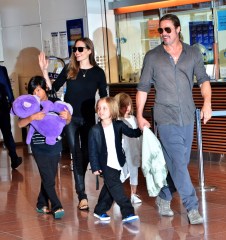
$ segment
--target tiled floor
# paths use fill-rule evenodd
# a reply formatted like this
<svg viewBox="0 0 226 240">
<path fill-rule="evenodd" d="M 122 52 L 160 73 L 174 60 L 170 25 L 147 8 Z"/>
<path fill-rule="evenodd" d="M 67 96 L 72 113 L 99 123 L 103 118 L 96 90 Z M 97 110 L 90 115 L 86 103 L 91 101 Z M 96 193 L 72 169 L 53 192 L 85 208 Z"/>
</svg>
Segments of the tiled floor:
<svg viewBox="0 0 226 240">
<path fill-rule="evenodd" d="M 141 240 L 148 240 L 207 239 L 226 239 L 226 165 L 224 161 L 205 161 L 205 176 L 206 186 L 212 185 L 217 186 L 216 191 L 206 192 L 197 190 L 200 201 L 200 211 L 204 217 L 205 221 L 204 225 L 192 226 L 188 224 L 186 212 L 176 194 L 172 204 L 172 208 L 175 212 L 175 217 L 160 217 L 154 203 L 155 199 L 148 196 L 146 189 L 145 180 L 140 171 L 139 180 L 139 193 L 142 197 L 143 201 L 142 205 L 134 205 L 136 212 L 140 216 L 140 221 L 127 224 L 122 224 L 120 212 L 118 206 L 114 205 L 109 213 L 112 218 L 111 222 L 107 224 L 99 222 L 93 216 L 93 210 L 96 203 L 99 191 L 95 191 L 95 177 L 88 171 L 86 183 L 89 200 L 90 212 L 80 212 L 77 208 L 78 201 L 74 188 L 74 183 L 69 166 L 70 160 L 66 154 L 62 160 L 57 178 L 57 189 L 61 200 L 65 210 L 65 215 L 63 219 L 55 221 L 51 215 L 44 215 L 36 213 L 35 209 L 37 196 L 39 189 L 40 180 L 37 168 L 32 156 L 27 153 L 27 148 L 19 145 L 18 150 L 19 155 L 23 157 L 24 161 L 22 165 L 17 170 L 11 171 L 9 161 L 6 150 L 0 147 L 0 240 L 40 240 L 44 239 L 65 240 L 81 240 L 85 239 L 90 240 L 106 239 Z M 189 168 L 195 186 L 198 186 L 198 167 L 197 162 L 193 160 Z M 125 183 L 126 192 L 129 194 L 129 184 Z"/>
</svg>

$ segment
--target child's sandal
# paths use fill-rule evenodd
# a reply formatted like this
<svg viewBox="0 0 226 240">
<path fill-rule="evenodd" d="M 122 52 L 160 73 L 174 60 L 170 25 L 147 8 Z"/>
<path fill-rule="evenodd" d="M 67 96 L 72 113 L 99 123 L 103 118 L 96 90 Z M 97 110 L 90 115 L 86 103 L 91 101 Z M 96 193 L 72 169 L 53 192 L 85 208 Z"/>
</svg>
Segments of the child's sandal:
<svg viewBox="0 0 226 240">
<path fill-rule="evenodd" d="M 65 212 L 64 213 L 64 209 L 61 208 L 53 212 L 53 215 L 55 219 L 59 219 L 63 217 Z"/>
<path fill-rule="evenodd" d="M 45 214 L 49 214 L 51 212 L 47 206 L 43 206 L 42 208 L 36 208 L 36 211 L 39 213 Z"/>
</svg>

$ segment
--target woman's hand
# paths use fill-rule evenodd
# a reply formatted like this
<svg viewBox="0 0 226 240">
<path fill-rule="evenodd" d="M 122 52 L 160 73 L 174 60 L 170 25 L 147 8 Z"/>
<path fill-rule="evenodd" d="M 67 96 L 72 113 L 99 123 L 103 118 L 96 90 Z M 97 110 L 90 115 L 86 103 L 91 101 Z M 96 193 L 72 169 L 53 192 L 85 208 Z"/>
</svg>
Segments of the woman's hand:
<svg viewBox="0 0 226 240">
<path fill-rule="evenodd" d="M 42 72 L 47 71 L 49 63 L 48 59 L 46 57 L 44 52 L 40 52 L 39 57 L 38 55 L 39 61 L 39 65 L 41 69 Z"/>
<path fill-rule="evenodd" d="M 103 172 L 100 170 L 98 170 L 92 173 L 95 175 L 99 175 Z"/>
<path fill-rule="evenodd" d="M 44 52 L 40 52 L 39 56 L 38 57 L 39 61 L 39 65 L 43 74 L 44 79 L 45 78 L 47 85 L 50 90 L 52 89 L 52 84 L 50 79 L 48 75 L 48 71 L 49 61 L 46 57 Z"/>
<path fill-rule="evenodd" d="M 70 122 L 72 117 L 69 111 L 65 108 L 64 111 L 60 112 L 59 115 L 61 118 L 66 120 L 67 124 L 71 123 Z"/>
</svg>

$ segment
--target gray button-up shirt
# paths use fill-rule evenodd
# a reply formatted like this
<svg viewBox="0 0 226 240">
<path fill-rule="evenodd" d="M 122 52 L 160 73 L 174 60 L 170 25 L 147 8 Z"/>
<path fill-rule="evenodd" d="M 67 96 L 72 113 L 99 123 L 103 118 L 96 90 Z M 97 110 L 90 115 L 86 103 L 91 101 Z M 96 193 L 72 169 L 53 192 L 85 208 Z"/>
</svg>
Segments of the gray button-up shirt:
<svg viewBox="0 0 226 240">
<path fill-rule="evenodd" d="M 137 89 L 138 91 L 149 92 L 153 83 L 156 91 L 154 109 L 155 121 L 159 124 L 172 124 L 182 126 L 190 124 L 194 121 L 195 105 L 193 100 L 192 91 L 195 75 L 198 85 L 210 80 L 206 72 L 201 53 L 197 48 L 184 43 L 182 43 L 183 49 L 177 64 L 174 63 L 173 59 L 165 50 L 162 43 L 154 49 L 147 52 L 145 56 L 140 79 Z"/>
</svg>

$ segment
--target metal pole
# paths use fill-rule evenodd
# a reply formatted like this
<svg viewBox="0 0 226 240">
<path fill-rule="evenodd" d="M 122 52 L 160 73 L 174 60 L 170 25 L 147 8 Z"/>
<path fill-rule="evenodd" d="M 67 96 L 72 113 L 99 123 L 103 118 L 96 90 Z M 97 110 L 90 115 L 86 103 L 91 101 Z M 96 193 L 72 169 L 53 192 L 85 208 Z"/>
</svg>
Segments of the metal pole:
<svg viewBox="0 0 226 240">
<path fill-rule="evenodd" d="M 196 109 L 196 122 L 197 140 L 198 155 L 199 165 L 199 190 L 202 191 L 213 191 L 217 188 L 215 186 L 207 187 L 205 187 L 205 182 L 204 169 L 203 158 L 202 141 L 202 135 L 201 124 L 200 109 Z"/>
<path fill-rule="evenodd" d="M 152 106 L 151 111 L 151 119 L 152 123 L 151 128 L 152 126 L 152 130 L 156 137 L 157 137 L 158 133 L 157 135 L 157 129 L 154 116 L 154 109 Z"/>
<path fill-rule="evenodd" d="M 197 144 L 198 152 L 199 168 L 199 185 L 201 189 L 202 191 L 204 187 L 204 176 L 203 159 L 202 142 L 201 130 L 201 126 L 200 111 L 198 108 L 196 111 L 196 119 L 197 135 Z"/>
<path fill-rule="evenodd" d="M 212 111 L 212 117 L 215 116 L 226 116 L 226 111 L 225 110 L 221 110 L 219 111 Z"/>
</svg>

